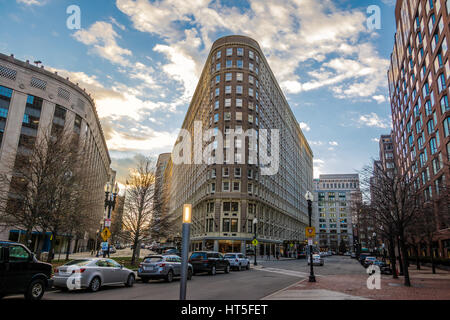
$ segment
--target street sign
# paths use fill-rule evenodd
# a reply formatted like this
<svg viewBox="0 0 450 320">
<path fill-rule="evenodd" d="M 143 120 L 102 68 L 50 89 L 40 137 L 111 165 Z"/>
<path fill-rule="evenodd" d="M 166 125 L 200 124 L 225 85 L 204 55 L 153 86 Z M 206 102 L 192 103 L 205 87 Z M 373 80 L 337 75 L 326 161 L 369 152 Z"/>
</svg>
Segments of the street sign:
<svg viewBox="0 0 450 320">
<path fill-rule="evenodd" d="M 305 230 L 306 237 L 311 238 L 315 237 L 315 227 L 306 227 Z"/>
<path fill-rule="evenodd" d="M 255 246 L 259 245 L 258 244 L 258 240 L 257 239 L 253 239 L 252 244 Z"/>
<path fill-rule="evenodd" d="M 101 245 L 102 251 L 107 251 L 108 249 L 108 242 L 102 242 Z"/>
<path fill-rule="evenodd" d="M 308 240 L 308 245 L 313 245 L 313 240 L 314 239 L 310 238 Z"/>
<path fill-rule="evenodd" d="M 101 236 L 104 241 L 106 241 L 111 237 L 111 233 L 109 229 L 106 226 L 101 233 Z"/>
<path fill-rule="evenodd" d="M 294 245 L 292 242 L 290 245 L 291 248 L 295 246 Z"/>
<path fill-rule="evenodd" d="M 106 225 L 104 226 L 109 228 L 111 225 L 111 219 L 105 219 L 105 223 L 104 224 Z"/>
</svg>

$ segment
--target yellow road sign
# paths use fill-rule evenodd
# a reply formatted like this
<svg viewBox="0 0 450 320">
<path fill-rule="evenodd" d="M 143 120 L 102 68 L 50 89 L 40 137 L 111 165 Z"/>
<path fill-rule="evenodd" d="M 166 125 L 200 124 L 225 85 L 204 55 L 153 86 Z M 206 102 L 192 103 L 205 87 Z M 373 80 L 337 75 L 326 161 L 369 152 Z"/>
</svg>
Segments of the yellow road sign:
<svg viewBox="0 0 450 320">
<path fill-rule="evenodd" d="M 101 233 L 101 236 L 104 241 L 106 241 L 111 237 L 111 233 L 109 229 L 106 226 Z"/>
<path fill-rule="evenodd" d="M 306 227 L 305 230 L 306 237 L 309 238 L 315 237 L 315 227 Z"/>
<path fill-rule="evenodd" d="M 253 245 L 256 246 L 258 245 L 258 240 L 256 239 L 255 238 L 252 242 Z"/>
</svg>

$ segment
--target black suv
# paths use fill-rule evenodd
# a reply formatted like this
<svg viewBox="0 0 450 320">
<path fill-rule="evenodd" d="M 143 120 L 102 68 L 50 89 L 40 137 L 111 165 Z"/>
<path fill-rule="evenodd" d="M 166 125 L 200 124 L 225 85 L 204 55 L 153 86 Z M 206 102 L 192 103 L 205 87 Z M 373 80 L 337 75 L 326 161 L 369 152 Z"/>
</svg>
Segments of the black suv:
<svg viewBox="0 0 450 320">
<path fill-rule="evenodd" d="M 13 294 L 24 293 L 26 299 L 31 300 L 40 300 L 43 296 L 46 288 L 51 288 L 53 283 L 52 277 L 52 265 L 38 261 L 34 255 L 23 245 L 19 243 L 8 241 L 4 241 L 0 240 L 0 298 Z"/>
<path fill-rule="evenodd" d="M 221 253 L 216 252 L 204 251 L 198 251 L 192 253 L 189 259 L 189 263 L 193 266 L 194 274 L 196 273 L 207 272 L 212 275 L 215 275 L 218 270 L 223 270 L 225 274 L 230 272 L 230 262 L 226 259 L 224 257 Z"/>
</svg>

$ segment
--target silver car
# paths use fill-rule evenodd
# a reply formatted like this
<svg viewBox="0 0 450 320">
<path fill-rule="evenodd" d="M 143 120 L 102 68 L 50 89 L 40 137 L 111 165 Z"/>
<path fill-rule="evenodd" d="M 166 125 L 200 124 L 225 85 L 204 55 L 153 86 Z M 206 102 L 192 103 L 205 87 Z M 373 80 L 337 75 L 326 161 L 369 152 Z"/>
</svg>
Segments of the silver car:
<svg viewBox="0 0 450 320">
<path fill-rule="evenodd" d="M 224 255 L 224 258 L 230 262 L 230 267 L 239 271 L 240 271 L 244 268 L 247 270 L 251 269 L 250 268 L 250 262 L 248 258 L 246 257 L 241 253 L 228 253 Z"/>
<path fill-rule="evenodd" d="M 64 290 L 69 290 L 88 289 L 92 292 L 98 291 L 102 286 L 123 284 L 128 287 L 132 287 L 135 281 L 135 275 L 133 271 L 126 268 L 112 259 L 94 258 L 86 258 L 84 259 L 78 259 L 71 261 L 66 264 L 55 269 L 55 272 L 53 277 L 54 287 Z"/>
<path fill-rule="evenodd" d="M 323 257 L 322 257 L 318 254 L 313 254 L 312 258 L 313 260 L 313 265 L 317 265 L 322 266 L 324 265 L 324 261 Z M 308 257 L 308 265 L 310 265 L 311 259 L 310 261 L 310 257 Z"/>
<path fill-rule="evenodd" d="M 152 255 L 144 258 L 143 262 L 139 264 L 138 275 L 144 283 L 148 282 L 151 279 L 164 279 L 168 282 L 172 282 L 175 277 L 181 276 L 181 258 L 176 255 Z M 193 273 L 193 266 L 190 264 L 188 264 L 188 270 L 187 279 L 191 280 Z"/>
</svg>

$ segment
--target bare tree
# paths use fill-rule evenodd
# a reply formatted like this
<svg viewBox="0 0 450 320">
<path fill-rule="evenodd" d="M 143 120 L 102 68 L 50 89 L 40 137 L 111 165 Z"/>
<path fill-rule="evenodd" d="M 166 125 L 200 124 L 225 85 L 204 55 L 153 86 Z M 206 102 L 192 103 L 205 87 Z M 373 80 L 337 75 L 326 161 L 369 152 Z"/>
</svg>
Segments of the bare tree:
<svg viewBox="0 0 450 320">
<path fill-rule="evenodd" d="M 4 204 L 1 209 L 3 222 L 26 229 L 26 244 L 31 238 L 32 230 L 40 231 L 45 235 L 48 230 L 52 232 L 51 244 L 48 261 L 52 259 L 57 235 L 63 232 L 71 234 L 75 231 L 82 232 L 82 225 L 89 225 L 84 221 L 89 218 L 86 200 L 89 196 L 84 186 L 87 176 L 85 168 L 86 157 L 80 152 L 77 136 L 70 130 L 52 131 L 50 126 L 39 139 L 26 140 L 19 145 L 18 152 L 7 171 L 0 176 L 1 189 L 9 192 L 2 192 L 0 202 Z M 37 256 L 40 257 L 43 242 L 38 244 Z M 84 213 L 79 211 L 84 208 Z"/>
<path fill-rule="evenodd" d="M 362 182 L 371 193 L 371 205 L 374 217 L 379 225 L 383 226 L 384 231 L 388 233 L 390 247 L 392 250 L 395 243 L 395 239 L 398 237 L 399 250 L 401 252 L 405 286 L 411 286 L 408 269 L 407 236 L 407 231 L 417 220 L 419 207 L 418 194 L 413 181 L 408 177 L 407 173 L 402 173 L 397 170 L 385 170 L 380 163 L 375 163 L 374 167 L 367 167 L 363 169 L 362 174 L 363 177 Z"/>
<path fill-rule="evenodd" d="M 131 263 L 133 266 L 136 262 L 137 254 L 139 252 L 138 247 L 142 240 L 146 239 L 150 234 L 150 228 L 153 209 L 153 199 L 155 182 L 154 163 L 149 159 L 147 158 L 140 161 L 137 167 L 130 174 L 126 184 L 127 185 L 125 197 L 123 220 L 124 230 L 129 236 L 128 240 L 133 243 L 133 250 Z"/>
<path fill-rule="evenodd" d="M 178 218 L 173 214 L 169 214 L 168 199 L 168 194 L 170 186 L 167 184 L 159 186 L 158 190 L 155 189 L 153 200 L 153 213 L 152 217 L 150 230 L 152 239 L 156 240 L 159 242 L 163 239 L 167 238 L 174 233 L 174 221 Z"/>
</svg>

